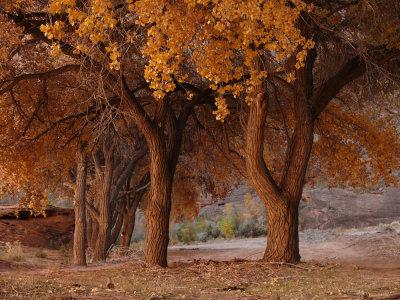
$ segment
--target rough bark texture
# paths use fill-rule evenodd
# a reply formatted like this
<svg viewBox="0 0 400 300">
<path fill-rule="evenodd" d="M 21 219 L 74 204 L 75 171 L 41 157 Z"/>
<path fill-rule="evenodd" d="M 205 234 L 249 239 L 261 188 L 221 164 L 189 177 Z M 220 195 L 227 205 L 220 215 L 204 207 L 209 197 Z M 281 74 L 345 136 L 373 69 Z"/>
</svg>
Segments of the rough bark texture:
<svg viewBox="0 0 400 300">
<path fill-rule="evenodd" d="M 286 164 L 281 183 L 278 185 L 269 170 L 264 159 L 264 135 L 268 104 L 265 93 L 260 93 L 251 105 L 247 127 L 246 160 L 247 171 L 251 184 L 262 200 L 267 209 L 268 221 L 267 227 L 268 241 L 264 257 L 266 261 L 295 263 L 300 261 L 298 230 L 298 207 L 302 192 L 313 140 L 313 120 L 304 94 L 298 93 L 299 97 L 295 99 L 296 103 L 295 113 L 296 117 L 296 126 L 288 145 Z"/>
<path fill-rule="evenodd" d="M 264 255 L 263 260 L 268 261 L 274 261 L 295 263 L 300 261 L 298 227 L 298 206 L 294 204 L 290 204 L 288 205 L 283 205 L 276 208 L 267 210 L 268 224 L 268 243 Z"/>
<path fill-rule="evenodd" d="M 108 249 L 110 249 L 116 244 L 122 228 L 123 224 L 123 212 L 119 210 L 122 210 L 123 209 L 116 209 L 120 211 L 116 212 L 116 215 L 117 213 L 116 219 L 112 221 L 111 226 L 113 226 L 110 236 Z"/>
<path fill-rule="evenodd" d="M 96 245 L 97 238 L 98 232 L 98 222 L 96 217 L 92 215 L 93 216 L 88 216 L 87 221 L 87 238 L 88 246 L 91 250 L 95 249 Z"/>
<path fill-rule="evenodd" d="M 97 239 L 93 257 L 94 261 L 102 261 L 106 260 L 107 254 L 109 249 L 109 245 L 111 232 L 111 211 L 110 206 L 111 190 L 113 174 L 113 149 L 112 148 L 104 150 L 105 158 L 105 163 L 103 177 L 103 184 L 99 199 L 98 208 L 98 228 Z"/>
<path fill-rule="evenodd" d="M 136 216 L 136 212 L 143 194 L 143 193 L 144 192 L 137 192 L 142 194 L 140 195 L 135 195 L 133 201 L 130 206 L 125 212 L 123 219 L 123 224 L 121 232 L 121 241 L 120 243 L 122 248 L 128 248 L 130 245 L 135 225 Z"/>
<path fill-rule="evenodd" d="M 183 106 L 177 119 L 167 99 L 160 102 L 158 111 L 153 119 L 149 116 L 137 100 L 134 93 L 129 87 L 123 76 L 121 76 L 122 99 L 127 101 L 130 105 L 136 124 L 147 141 L 150 157 L 150 193 L 149 202 L 146 210 L 147 232 L 146 239 L 145 258 L 146 262 L 152 265 L 167 266 L 167 250 L 169 239 L 169 221 L 171 206 L 171 196 L 172 184 L 176 166 L 181 149 L 182 135 L 188 118 L 196 104 L 204 95 L 201 93 L 194 99 Z M 164 130 L 168 132 L 166 136 Z"/>
<path fill-rule="evenodd" d="M 147 229 L 145 255 L 146 262 L 153 265 L 158 265 L 163 267 L 167 267 L 167 249 L 169 241 L 169 219 L 171 207 L 171 197 L 172 181 L 170 177 L 170 173 L 166 148 L 164 141 L 162 141 L 161 137 L 156 137 L 151 141 L 154 145 L 149 145 L 151 162 L 150 167 L 150 178 L 151 182 L 149 203 L 146 209 L 146 215 Z"/>
<path fill-rule="evenodd" d="M 74 200 L 75 224 L 74 234 L 73 255 L 74 264 L 79 265 L 86 265 L 86 244 L 87 246 L 86 237 L 86 188 L 87 166 L 87 162 L 86 157 L 81 146 L 77 152 L 77 167 L 76 182 Z"/>
<path fill-rule="evenodd" d="M 129 248 L 135 225 L 136 217 L 135 219 L 135 214 L 131 214 L 127 212 L 126 212 L 124 216 L 124 220 L 121 232 L 121 236 L 120 243 L 121 247 L 125 249 Z"/>
</svg>

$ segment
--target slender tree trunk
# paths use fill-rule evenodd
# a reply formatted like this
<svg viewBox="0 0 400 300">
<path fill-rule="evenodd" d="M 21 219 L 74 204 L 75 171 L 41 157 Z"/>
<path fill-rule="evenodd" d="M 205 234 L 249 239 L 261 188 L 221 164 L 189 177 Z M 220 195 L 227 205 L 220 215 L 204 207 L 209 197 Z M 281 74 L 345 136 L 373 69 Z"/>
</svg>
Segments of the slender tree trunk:
<svg viewBox="0 0 400 300">
<path fill-rule="evenodd" d="M 106 259 L 110 245 L 111 231 L 111 223 L 112 219 L 111 210 L 111 188 L 113 180 L 113 150 L 111 149 L 106 150 L 108 151 L 104 151 L 105 155 L 105 162 L 103 178 L 103 185 L 99 201 L 99 205 L 98 210 L 99 214 L 98 223 L 98 231 L 96 245 L 94 251 L 94 261 L 102 261 L 106 260 Z"/>
<path fill-rule="evenodd" d="M 124 216 L 124 222 L 121 233 L 121 247 L 127 250 L 130 246 L 131 240 L 133 233 L 135 225 L 135 214 L 126 213 Z"/>
<path fill-rule="evenodd" d="M 128 200 L 127 204 L 127 209 L 124 215 L 124 222 L 123 227 L 121 233 L 121 246 L 126 249 L 129 248 L 135 226 L 136 214 L 137 209 L 147 189 L 148 184 L 150 179 L 149 173 L 146 173 L 141 179 L 136 186 L 137 190 L 134 195 L 132 201 Z"/>
<path fill-rule="evenodd" d="M 99 209 L 99 220 L 97 233 L 97 237 L 94 250 L 93 261 L 106 261 L 109 246 L 110 234 L 110 211 L 108 205 L 107 199 L 101 199 Z"/>
<path fill-rule="evenodd" d="M 86 233 L 87 247 L 90 248 L 93 246 L 92 243 L 93 226 L 93 222 L 92 217 L 88 214 L 86 214 L 86 225 L 87 223 L 86 229 Z"/>
<path fill-rule="evenodd" d="M 79 265 L 86 265 L 86 244 L 87 246 L 86 237 L 86 187 L 87 167 L 87 163 L 85 154 L 83 149 L 80 146 L 77 155 L 77 171 L 75 192 L 74 199 L 75 224 L 74 235 L 73 256 L 74 264 Z"/>
<path fill-rule="evenodd" d="M 98 227 L 97 238 L 95 246 L 93 260 L 96 261 L 102 261 L 106 260 L 108 249 L 110 237 L 110 213 L 108 200 L 105 196 L 100 202 L 99 209 L 99 222 Z"/>
<path fill-rule="evenodd" d="M 137 208 L 139 204 L 139 200 L 138 202 L 135 195 L 135 198 L 132 204 L 132 205 L 126 213 L 125 211 L 124 217 L 124 221 L 121 233 L 121 247 L 126 249 L 129 248 L 135 225 L 136 215 Z"/>
<path fill-rule="evenodd" d="M 88 244 L 93 254 L 96 247 L 96 245 L 97 239 L 99 226 L 98 222 L 95 217 L 90 217 L 90 222 L 91 226 L 90 237 L 88 237 Z"/>
<path fill-rule="evenodd" d="M 112 246 L 116 244 L 122 228 L 123 224 L 123 212 L 119 212 L 117 217 L 116 218 L 115 223 L 114 221 L 112 222 L 113 226 L 112 230 L 111 231 L 109 242 L 108 249 L 111 249 Z"/>
</svg>

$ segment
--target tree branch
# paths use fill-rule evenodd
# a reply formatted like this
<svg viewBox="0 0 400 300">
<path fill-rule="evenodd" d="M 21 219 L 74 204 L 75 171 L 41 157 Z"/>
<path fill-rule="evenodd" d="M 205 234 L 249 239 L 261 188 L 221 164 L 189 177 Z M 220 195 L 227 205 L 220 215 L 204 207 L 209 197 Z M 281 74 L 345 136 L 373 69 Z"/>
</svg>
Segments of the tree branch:
<svg viewBox="0 0 400 300">
<path fill-rule="evenodd" d="M 55 76 L 69 72 L 77 72 L 81 70 L 82 66 L 73 64 L 74 65 L 67 65 L 54 69 L 45 72 L 37 73 L 25 74 L 12 78 L 14 79 L 5 80 L 1 82 L 0 83 L 0 95 L 10 91 L 20 82 L 26 80 L 37 79 L 41 80 L 48 79 Z"/>
</svg>

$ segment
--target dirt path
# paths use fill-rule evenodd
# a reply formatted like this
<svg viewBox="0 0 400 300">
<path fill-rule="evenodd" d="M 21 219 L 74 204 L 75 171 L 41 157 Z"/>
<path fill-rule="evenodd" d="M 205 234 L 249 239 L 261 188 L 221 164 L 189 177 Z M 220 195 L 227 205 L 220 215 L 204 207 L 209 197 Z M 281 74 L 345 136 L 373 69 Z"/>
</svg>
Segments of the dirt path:
<svg viewBox="0 0 400 300">
<path fill-rule="evenodd" d="M 344 234 L 337 238 L 331 240 L 319 242 L 314 242 L 304 241 L 300 242 L 300 250 L 303 261 L 308 262 L 313 261 L 330 262 L 334 262 L 357 265 L 361 267 L 386 268 L 396 268 L 400 270 L 400 234 L 395 233 L 369 233 L 357 235 Z M 251 238 L 251 239 L 229 240 L 224 240 L 216 241 L 194 245 L 183 245 L 170 247 L 169 255 L 170 261 L 178 261 L 185 262 L 196 260 L 213 260 L 222 261 L 238 259 L 253 260 L 261 259 L 265 248 L 266 242 L 266 238 Z"/>
</svg>

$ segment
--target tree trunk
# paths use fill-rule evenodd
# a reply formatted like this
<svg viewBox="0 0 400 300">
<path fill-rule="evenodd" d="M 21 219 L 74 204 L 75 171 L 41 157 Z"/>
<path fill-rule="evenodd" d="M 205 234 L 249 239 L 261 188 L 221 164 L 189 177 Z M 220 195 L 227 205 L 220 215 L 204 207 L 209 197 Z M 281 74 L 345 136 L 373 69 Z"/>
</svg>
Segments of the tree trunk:
<svg viewBox="0 0 400 300">
<path fill-rule="evenodd" d="M 150 178 L 149 173 L 146 173 L 141 179 L 136 186 L 137 190 L 134 195 L 132 201 L 128 200 L 127 205 L 127 209 L 124 215 L 124 222 L 123 227 L 121 233 L 121 246 L 126 249 L 129 248 L 131 241 L 135 225 L 136 216 L 136 212 L 143 197 L 147 190 L 146 186 L 149 184 Z"/>
<path fill-rule="evenodd" d="M 151 141 L 154 145 L 149 145 L 150 153 L 150 193 L 149 202 L 146 209 L 146 217 L 147 229 L 145 253 L 145 258 L 146 262 L 152 265 L 158 265 L 163 267 L 167 267 L 167 249 L 169 241 L 169 221 L 171 206 L 171 197 L 172 183 L 166 146 L 160 134 Z"/>
<path fill-rule="evenodd" d="M 111 231 L 109 243 L 109 247 L 108 248 L 110 249 L 116 244 L 122 228 L 123 222 L 123 212 L 118 212 L 118 214 L 115 221 L 112 222 L 113 227 Z"/>
<path fill-rule="evenodd" d="M 109 250 L 110 245 L 111 231 L 111 223 L 112 219 L 111 210 L 111 188 L 113 180 L 113 166 L 114 168 L 113 159 L 113 152 L 112 148 L 104 151 L 105 157 L 105 163 L 103 177 L 103 183 L 102 190 L 100 195 L 98 211 L 99 212 L 98 223 L 98 230 L 97 239 L 94 251 L 94 261 L 105 261 Z"/>
<path fill-rule="evenodd" d="M 124 221 L 122 230 L 121 235 L 121 247 L 125 249 L 129 248 L 135 225 L 136 215 L 137 208 L 139 204 L 139 201 L 136 201 L 136 197 L 135 195 L 135 199 L 130 208 L 129 211 L 125 212 L 124 217 Z"/>
<path fill-rule="evenodd" d="M 110 237 L 110 212 L 108 206 L 107 199 L 101 199 L 99 209 L 99 222 L 98 227 L 97 238 L 94 251 L 93 260 L 96 261 L 105 261 L 107 256 L 108 249 Z"/>
<path fill-rule="evenodd" d="M 87 167 L 87 163 L 85 155 L 84 150 L 80 147 L 77 154 L 77 171 L 75 192 L 74 199 L 75 225 L 74 233 L 73 256 L 74 264 L 79 265 L 86 265 L 86 200 L 86 187 Z"/>
<path fill-rule="evenodd" d="M 163 196 L 163 198 L 157 198 L 163 200 L 163 204 L 159 203 L 155 203 L 151 206 L 147 208 L 146 214 L 147 230 L 146 243 L 145 254 L 145 258 L 146 262 L 152 265 L 158 265 L 162 267 L 167 267 L 167 249 L 169 241 L 169 221 L 170 209 L 166 203 L 166 202 L 170 200 Z"/>
<path fill-rule="evenodd" d="M 88 225 L 88 230 L 90 226 L 90 230 L 91 231 L 87 230 L 88 234 L 87 238 L 88 242 L 88 246 L 91 250 L 93 254 L 93 252 L 96 246 L 97 237 L 98 233 L 98 223 L 97 219 L 93 216 L 89 216 L 88 221 L 89 222 Z"/>
<path fill-rule="evenodd" d="M 151 192 L 149 204 L 146 209 L 146 219 L 147 229 L 145 255 L 146 262 L 152 265 L 158 265 L 163 267 L 167 267 L 167 249 L 169 241 L 169 221 L 171 206 L 171 191 L 169 180 L 170 182 L 169 174 L 166 172 L 154 172 L 158 176 L 153 176 L 160 178 L 151 185 L 150 194 Z"/>
<path fill-rule="evenodd" d="M 273 209 L 267 209 L 268 227 L 267 238 L 267 247 L 264 254 L 263 260 L 277 262 L 286 262 L 295 263 L 300 261 L 298 228 L 298 206 L 295 202 L 294 204 L 284 205 L 280 205 Z M 281 203 L 285 203 L 283 199 Z"/>
<path fill-rule="evenodd" d="M 126 213 L 124 216 L 124 222 L 123 227 L 121 233 L 121 247 L 124 249 L 128 249 L 130 246 L 131 240 L 133 233 L 135 225 L 135 214 Z"/>
<path fill-rule="evenodd" d="M 265 162 L 264 157 L 264 135 L 267 112 L 267 97 L 264 93 L 260 93 L 251 105 L 247 127 L 246 156 L 246 164 L 248 176 L 253 187 L 266 207 L 268 219 L 267 227 L 268 241 L 265 254 L 263 259 L 267 261 L 296 263 L 300 261 L 298 230 L 298 210 L 299 202 L 302 192 L 313 140 L 313 123 L 306 103 L 298 102 L 296 117 L 297 124 L 289 143 L 285 168 L 281 183 L 278 185 Z"/>
<path fill-rule="evenodd" d="M 146 211 L 147 233 L 146 238 L 145 259 L 147 263 L 167 267 L 167 250 L 169 239 L 169 219 L 171 207 L 171 193 L 174 174 L 181 148 L 182 136 L 187 120 L 196 104 L 204 95 L 200 95 L 185 105 L 179 114 L 178 120 L 169 105 L 167 98 L 160 102 L 160 107 L 153 120 L 147 114 L 143 107 L 139 103 L 134 93 L 129 87 L 124 77 L 121 75 L 121 84 L 122 98 L 127 100 L 133 113 L 135 123 L 143 134 L 147 142 L 150 156 L 150 198 Z M 162 125 L 166 115 L 166 128 Z M 167 137 L 164 133 L 165 128 L 168 132 Z"/>
</svg>

